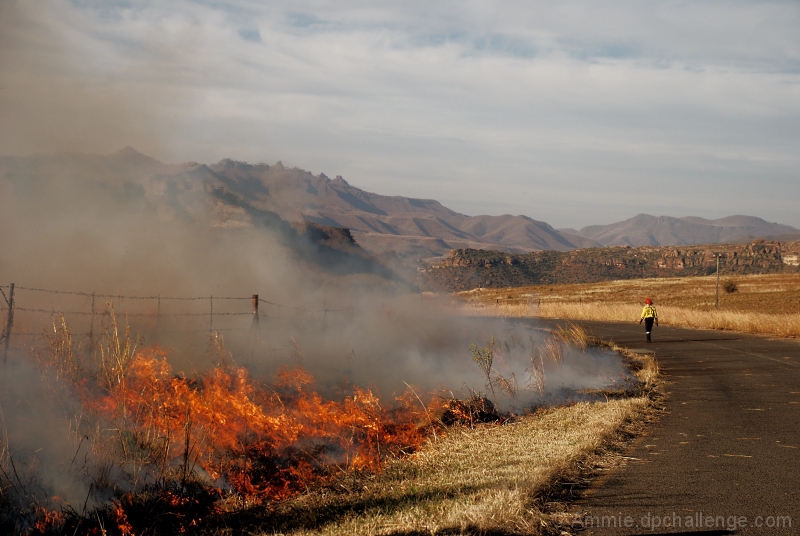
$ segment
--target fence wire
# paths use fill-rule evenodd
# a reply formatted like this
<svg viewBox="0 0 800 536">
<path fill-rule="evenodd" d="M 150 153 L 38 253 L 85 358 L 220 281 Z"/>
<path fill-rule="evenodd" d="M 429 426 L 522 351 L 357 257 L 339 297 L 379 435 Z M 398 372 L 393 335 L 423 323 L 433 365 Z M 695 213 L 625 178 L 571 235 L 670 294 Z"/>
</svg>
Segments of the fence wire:
<svg viewBox="0 0 800 536">
<path fill-rule="evenodd" d="M 260 317 L 280 317 L 280 312 L 269 315 L 258 312 L 258 305 L 262 304 L 295 313 L 306 314 L 351 313 L 355 311 L 355 307 L 337 308 L 321 308 L 313 309 L 284 304 L 264 299 L 255 294 L 246 297 L 234 296 L 207 296 L 189 297 L 154 295 L 149 296 L 62 290 L 12 285 L 0 285 L 0 289 L 14 289 L 15 294 L 12 307 L 0 300 L 0 309 L 7 320 L 0 325 L 0 340 L 3 344 L 3 362 L 7 360 L 8 344 L 12 334 L 22 337 L 42 336 L 46 330 L 40 331 L 13 331 L 13 317 L 15 310 L 23 313 L 91 317 L 92 328 L 89 332 L 74 335 L 92 337 L 94 333 L 94 316 L 107 317 L 111 315 L 111 310 L 95 310 L 95 299 L 142 300 L 158 301 L 157 312 L 143 312 L 117 311 L 117 316 L 147 318 L 208 317 L 208 328 L 181 330 L 170 329 L 158 330 L 163 335 L 198 333 L 246 331 L 253 328 L 214 328 L 214 319 L 220 317 L 252 316 L 256 319 Z M 52 306 L 48 309 L 32 307 L 19 307 L 20 301 L 17 291 L 25 291 L 66 296 L 78 296 L 91 299 L 91 310 L 59 310 Z M 195 302 L 208 300 L 208 310 L 204 312 L 191 312 L 169 313 L 161 311 L 161 300 L 168 301 Z M 214 300 L 243 301 L 253 300 L 254 310 L 246 312 L 214 312 Z"/>
<path fill-rule="evenodd" d="M 230 316 L 249 315 L 253 317 L 254 313 L 248 312 L 229 312 L 213 313 L 209 312 L 203 313 L 149 313 L 119 312 L 118 316 L 147 317 L 165 317 L 200 316 Z M 108 316 L 112 313 L 108 311 L 87 312 L 83 311 L 64 311 L 52 309 L 33 309 L 29 308 L 15 307 L 15 311 L 20 311 L 40 313 L 55 314 L 91 316 Z"/>
<path fill-rule="evenodd" d="M 13 335 L 18 336 L 50 337 L 53 328 L 44 328 L 39 331 L 15 331 Z M 172 335 L 205 333 L 209 332 L 207 328 L 205 329 L 179 330 L 157 330 L 158 335 Z M 213 332 L 232 332 L 251 331 L 253 328 L 215 328 Z M 87 337 L 97 336 L 97 333 L 93 332 L 84 332 L 76 333 L 70 332 L 71 336 L 76 337 Z"/>
<path fill-rule="evenodd" d="M 55 294 L 64 294 L 81 296 L 99 298 L 114 298 L 136 300 L 171 300 L 186 301 L 207 300 L 211 299 L 216 300 L 251 300 L 253 296 L 244 297 L 212 296 L 214 295 L 195 297 L 181 297 L 154 295 L 152 296 L 134 296 L 122 294 L 110 294 L 90 293 L 78 291 L 66 291 L 20 286 L 15 286 L 16 289 Z"/>
<path fill-rule="evenodd" d="M 252 300 L 253 296 L 242 297 L 230 296 L 215 296 L 185 297 L 154 295 L 150 296 L 140 296 L 120 294 L 98 293 L 92 293 L 80 291 L 66 291 L 22 286 L 16 285 L 14 289 L 46 293 L 71 295 L 95 298 L 116 298 L 122 300 L 162 300 L 185 301 L 218 300 Z M 319 309 L 310 309 L 282 304 L 258 297 L 258 303 L 304 312 L 338 312 L 353 311 L 354 307 L 331 309 L 327 308 Z M 142 313 L 139 316 L 179 316 L 208 315 L 208 313 L 157 314 Z M 251 313 L 214 313 L 214 316 L 228 314 L 253 314 Z M 31 312 L 52 312 L 45 310 L 26 309 Z M 94 313 L 72 312 L 68 314 L 102 314 Z M 9 288 L 9 286 L 0 286 L 0 288 Z M 18 310 L 27 310 L 22 308 L 14 308 Z"/>
</svg>

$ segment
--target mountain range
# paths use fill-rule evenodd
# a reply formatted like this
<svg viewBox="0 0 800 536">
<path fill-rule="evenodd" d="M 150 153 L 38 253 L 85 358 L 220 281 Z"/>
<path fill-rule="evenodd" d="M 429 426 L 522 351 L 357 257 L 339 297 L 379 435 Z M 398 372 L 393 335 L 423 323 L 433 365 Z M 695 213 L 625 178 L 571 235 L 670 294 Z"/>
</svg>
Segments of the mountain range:
<svg viewBox="0 0 800 536">
<path fill-rule="evenodd" d="M 641 214 L 623 222 L 572 229 L 556 229 L 546 223 L 523 215 L 469 216 L 453 211 L 435 200 L 382 195 L 365 191 L 350 184 L 340 176 L 333 178 L 285 166 L 281 163 L 253 165 L 228 159 L 209 165 L 190 162 L 176 165 L 164 164 L 128 147 L 111 156 L 75 155 L 0 159 L 0 172 L 19 181 L 22 176 L 34 184 L 42 174 L 52 176 L 67 173 L 71 176 L 87 177 L 101 185 L 124 192 L 134 192 L 148 200 L 162 217 L 209 217 L 212 227 L 231 228 L 253 227 L 257 220 L 348 229 L 356 243 L 373 254 L 419 259 L 444 255 L 450 250 L 469 248 L 521 253 L 544 250 L 568 251 L 582 248 L 618 245 L 641 246 L 658 246 L 729 242 L 754 237 L 799 234 L 798 229 L 749 216 L 735 216 L 714 220 L 692 217 L 676 218 Z"/>
<path fill-rule="evenodd" d="M 305 221 L 327 226 L 348 228 L 361 246 L 374 253 L 392 252 L 396 254 L 427 257 L 441 255 L 452 249 L 461 248 L 494 249 L 513 252 L 526 252 L 536 250 L 554 250 L 565 251 L 596 244 L 581 237 L 569 237 L 546 223 L 524 216 L 467 216 L 448 209 L 436 200 L 381 195 L 365 191 L 351 185 L 340 176 L 331 179 L 323 174 L 315 175 L 296 168 L 286 168 L 280 162 L 271 166 L 263 164 L 253 165 L 227 160 L 205 167 L 227 190 L 259 209 L 273 211 L 289 221 Z"/>
<path fill-rule="evenodd" d="M 272 166 L 224 160 L 208 167 L 232 192 L 258 208 L 273 211 L 290 221 L 308 221 L 327 226 L 347 228 L 362 247 L 374 253 L 391 253 L 422 258 L 442 255 L 453 249 L 483 249 L 519 253 L 543 250 L 569 251 L 575 249 L 621 245 L 638 246 L 665 246 L 729 242 L 766 236 L 791 235 L 800 232 L 791 226 L 768 222 L 756 217 L 739 215 L 713 220 L 696 217 L 679 218 L 641 214 L 630 219 L 612 224 L 590 226 L 579 229 L 556 229 L 546 223 L 523 215 L 469 216 L 451 210 L 435 200 L 382 195 L 368 192 L 351 185 L 339 175 L 332 180 L 323 174 L 315 175 L 297 168 L 285 168 L 280 162 Z"/>
<path fill-rule="evenodd" d="M 595 241 L 604 246 L 664 246 L 721 243 L 727 243 L 768 236 L 776 238 L 786 234 L 789 239 L 800 231 L 790 226 L 768 222 L 757 217 L 737 215 L 713 220 L 696 217 L 688 217 L 678 218 L 666 216 L 657 217 L 645 214 L 640 214 L 627 220 L 607 225 L 595 225 L 585 227 L 579 230 L 569 229 L 559 229 L 562 233 L 580 236 L 586 239 Z"/>
<path fill-rule="evenodd" d="M 729 242 L 744 238 L 799 233 L 797 229 L 750 216 L 735 216 L 714 220 L 693 217 L 677 218 L 666 216 L 656 217 L 642 214 L 628 220 L 608 225 L 591 226 L 580 229 L 556 229 L 547 223 L 522 215 L 485 215 L 469 216 L 453 211 L 435 200 L 382 195 L 365 191 L 350 184 L 340 176 L 331 179 L 324 174 L 314 175 L 301 169 L 284 167 L 281 163 L 253 165 L 224 159 L 220 163 L 199 167 L 194 174 L 206 169 L 230 192 L 257 208 L 274 212 L 289 221 L 306 221 L 326 226 L 348 228 L 357 243 L 367 250 L 377 254 L 387 253 L 422 258 L 442 255 L 453 249 L 486 249 L 517 253 L 545 250 L 567 251 L 580 248 L 619 245 L 642 246 L 661 246 Z"/>
</svg>

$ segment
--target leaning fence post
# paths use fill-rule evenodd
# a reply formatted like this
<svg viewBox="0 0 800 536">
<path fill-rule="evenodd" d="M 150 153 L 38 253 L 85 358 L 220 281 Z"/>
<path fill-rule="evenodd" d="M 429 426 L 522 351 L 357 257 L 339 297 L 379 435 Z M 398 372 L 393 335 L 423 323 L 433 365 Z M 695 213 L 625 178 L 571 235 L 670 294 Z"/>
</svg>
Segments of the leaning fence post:
<svg viewBox="0 0 800 536">
<path fill-rule="evenodd" d="M 7 361 L 11 330 L 13 325 L 14 303 L 14 298 L 15 284 L 11 282 L 9 289 L 9 295 L 7 298 L 3 292 L 3 297 L 5 300 L 8 307 L 8 311 L 7 320 L 3 335 L 0 339 L 4 340 L 4 355 L 3 360 L 4 366 Z M 2 292 L 1 288 L 0 292 Z"/>
</svg>

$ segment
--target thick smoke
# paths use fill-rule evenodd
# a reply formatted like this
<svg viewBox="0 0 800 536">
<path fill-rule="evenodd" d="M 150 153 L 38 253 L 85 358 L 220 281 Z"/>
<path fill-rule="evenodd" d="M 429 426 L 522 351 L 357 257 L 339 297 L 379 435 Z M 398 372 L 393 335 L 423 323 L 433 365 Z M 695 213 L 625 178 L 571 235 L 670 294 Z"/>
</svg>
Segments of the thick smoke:
<svg viewBox="0 0 800 536">
<path fill-rule="evenodd" d="M 425 400 L 437 394 L 464 398 L 475 392 L 492 397 L 505 410 L 523 411 L 542 404 L 582 399 L 584 390 L 618 385 L 629 378 L 617 355 L 566 349 L 560 362 L 542 359 L 542 343 L 549 334 L 525 324 L 462 316 L 448 301 L 423 295 L 351 242 L 334 242 L 224 191 L 224 177 L 199 164 L 165 165 L 129 149 L 107 156 L 75 155 L 0 158 L 0 285 L 16 284 L 12 360 L 4 367 L 1 402 L 9 456 L 37 472 L 40 494 L 58 494 L 75 507 L 90 494 L 72 460 L 81 458 L 84 467 L 99 463 L 81 446 L 73 420 L 81 411 L 63 387 L 31 364 L 33 358 L 48 355 L 48 336 L 62 311 L 71 331 L 76 363 L 89 373 L 98 367 L 98 346 L 109 334 L 112 306 L 121 326 L 129 324 L 139 346 L 157 343 L 169 349 L 170 362 L 176 374 L 190 377 L 206 371 L 220 359 L 217 346 L 210 344 L 211 334 L 222 335 L 231 359 L 258 381 L 270 381 L 282 366 L 301 365 L 315 377 L 320 394 L 334 398 L 347 395 L 354 386 L 371 388 L 388 404 L 410 386 Z M 469 344 L 486 347 L 495 339 L 494 373 L 517 384 L 518 397 L 497 388 L 494 393 L 473 358 Z M 252 315 L 250 295 L 259 294 L 259 316 Z M 539 383 L 531 376 L 539 358 Z"/>
<path fill-rule="evenodd" d="M 90 459 L 89 445 L 74 433 L 81 417 L 80 404 L 51 374 L 37 369 L 29 357 L 13 351 L 0 376 L 0 425 L 2 429 L 3 452 L 0 460 L 6 477 L 4 496 L 11 496 L 20 503 L 16 508 L 23 508 L 35 502 L 52 506 L 69 505 L 78 510 L 85 504 L 92 504 L 89 495 L 89 484 L 83 480 L 85 466 Z"/>
<path fill-rule="evenodd" d="M 409 291 L 412 287 L 350 243 L 345 250 L 333 248 L 295 229 L 275 214 L 260 211 L 240 198 L 237 206 L 226 202 L 203 165 L 166 166 L 128 149 L 107 157 L 80 155 L 4 159 L 0 164 L 3 173 L 0 224 L 11 231 L 0 236 L 0 271 L 6 284 L 85 293 L 79 296 L 17 290 L 17 307 L 41 311 L 17 313 L 16 330 L 34 334 L 50 321 L 46 311 L 63 312 L 87 351 L 108 324 L 108 316 L 91 316 L 91 292 L 107 296 L 94 298 L 94 312 L 108 312 L 110 303 L 148 344 L 156 342 L 171 347 L 176 368 L 189 375 L 213 364 L 206 354 L 209 333 L 219 330 L 237 359 L 265 379 L 279 366 L 300 361 L 324 384 L 338 384 L 348 379 L 360 385 L 377 387 L 385 397 L 404 390 L 406 383 L 431 391 L 438 388 L 483 390 L 479 368 L 471 361 L 470 342 L 486 347 L 493 336 L 498 340 L 497 352 L 520 382 L 544 335 L 536 330 L 489 319 L 469 319 L 452 313 L 447 304 Z M 606 378 L 620 374 L 619 366 L 603 374 L 569 374 L 549 383 L 566 388 L 586 388 L 587 378 Z M 258 321 L 250 316 L 250 294 L 258 294 L 261 301 Z M 169 300 L 196 297 L 202 300 Z"/>
</svg>

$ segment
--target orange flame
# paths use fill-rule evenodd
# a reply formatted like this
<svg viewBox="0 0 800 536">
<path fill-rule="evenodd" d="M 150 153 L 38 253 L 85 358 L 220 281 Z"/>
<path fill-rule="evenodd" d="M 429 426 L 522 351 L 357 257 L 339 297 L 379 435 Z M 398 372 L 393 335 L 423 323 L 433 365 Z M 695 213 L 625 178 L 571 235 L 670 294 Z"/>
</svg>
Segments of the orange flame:
<svg viewBox="0 0 800 536">
<path fill-rule="evenodd" d="M 151 463 L 173 468 L 181 467 L 185 475 L 200 466 L 213 480 L 221 481 L 250 501 L 286 498 L 301 492 L 311 483 L 344 469 L 362 469 L 379 470 L 386 457 L 415 450 L 422 442 L 424 433 L 420 426 L 424 410 L 408 392 L 397 399 L 393 408 L 383 408 L 371 390 L 357 388 L 342 401 L 326 401 L 316 392 L 313 377 L 300 367 L 280 369 L 275 385 L 269 387 L 252 380 L 245 368 L 217 367 L 195 381 L 174 376 L 163 349 L 157 345 L 138 351 L 122 381 L 98 397 L 83 389 L 84 402 L 104 417 L 120 421 L 151 446 Z"/>
</svg>

